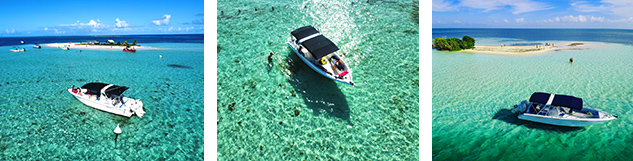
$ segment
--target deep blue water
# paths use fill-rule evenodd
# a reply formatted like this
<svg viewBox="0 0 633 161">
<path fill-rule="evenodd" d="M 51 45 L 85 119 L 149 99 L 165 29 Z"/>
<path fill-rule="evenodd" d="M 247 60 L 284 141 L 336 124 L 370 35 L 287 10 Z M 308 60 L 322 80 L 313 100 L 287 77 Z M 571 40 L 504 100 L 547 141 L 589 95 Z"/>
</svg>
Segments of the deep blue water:
<svg viewBox="0 0 633 161">
<path fill-rule="evenodd" d="M 442 29 L 435 28 L 432 30 L 433 38 L 442 37 L 456 37 L 460 38 L 466 35 L 470 36 L 476 39 L 478 38 L 491 37 L 503 38 L 520 39 L 528 41 L 543 41 L 550 40 L 573 41 L 592 41 L 616 43 L 629 45 L 633 45 L 633 30 L 611 29 L 446 29 L 442 28 Z"/>
<path fill-rule="evenodd" d="M 123 41 L 128 40 L 131 44 L 135 39 L 139 44 L 144 43 L 204 43 L 204 34 L 180 34 L 176 35 L 108 35 L 86 36 L 49 36 L 27 37 L 0 37 L 0 46 L 4 46 L 19 45 L 21 41 L 25 41 L 25 44 L 32 44 L 36 43 L 40 44 L 47 43 L 58 43 L 71 41 L 80 42 L 92 41 L 96 40 L 104 42 L 111 39 L 117 41 Z"/>
</svg>

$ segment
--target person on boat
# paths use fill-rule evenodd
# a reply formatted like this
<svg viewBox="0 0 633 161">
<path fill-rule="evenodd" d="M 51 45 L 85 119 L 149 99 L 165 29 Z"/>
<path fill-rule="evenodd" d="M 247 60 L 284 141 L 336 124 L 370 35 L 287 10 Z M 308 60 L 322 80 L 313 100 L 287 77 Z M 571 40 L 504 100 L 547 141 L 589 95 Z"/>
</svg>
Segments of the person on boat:
<svg viewBox="0 0 633 161">
<path fill-rule="evenodd" d="M 338 69 L 342 71 L 344 70 L 344 65 L 345 67 L 344 61 L 343 63 L 342 59 L 338 59 L 340 60 L 336 61 L 336 63 L 335 63 Z"/>
<path fill-rule="evenodd" d="M 73 85 L 71 89 L 72 89 L 72 92 L 76 94 L 78 92 L 78 88 L 77 90 L 74 85 Z"/>
<path fill-rule="evenodd" d="M 532 113 L 537 114 L 540 110 L 540 106 L 538 105 L 533 105 L 532 107 L 534 108 L 534 112 Z"/>
<path fill-rule="evenodd" d="M 337 59 L 339 58 L 332 57 L 330 61 L 333 62 L 334 62 L 335 67 L 339 70 L 342 71 L 344 70 L 344 61 L 343 63 L 342 59 Z"/>
</svg>

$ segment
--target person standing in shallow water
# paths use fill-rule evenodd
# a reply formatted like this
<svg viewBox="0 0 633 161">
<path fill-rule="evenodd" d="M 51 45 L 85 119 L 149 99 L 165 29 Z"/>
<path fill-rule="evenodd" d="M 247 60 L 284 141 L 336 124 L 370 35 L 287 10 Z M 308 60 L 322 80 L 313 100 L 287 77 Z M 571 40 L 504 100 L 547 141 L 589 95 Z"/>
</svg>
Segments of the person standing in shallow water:
<svg viewBox="0 0 633 161">
<path fill-rule="evenodd" d="M 273 65 L 273 59 L 272 57 L 274 53 L 274 51 L 271 51 L 270 54 L 267 59 L 268 59 L 268 71 L 269 73 L 272 69 Z"/>
</svg>

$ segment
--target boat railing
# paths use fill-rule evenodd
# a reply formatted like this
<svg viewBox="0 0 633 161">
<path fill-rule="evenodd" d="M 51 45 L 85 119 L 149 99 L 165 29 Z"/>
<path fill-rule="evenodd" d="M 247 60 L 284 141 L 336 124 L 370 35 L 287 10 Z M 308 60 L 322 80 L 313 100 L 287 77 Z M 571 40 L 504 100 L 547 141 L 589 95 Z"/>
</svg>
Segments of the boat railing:
<svg viewBox="0 0 633 161">
<path fill-rule="evenodd" d="M 549 105 L 546 105 L 542 107 L 537 113 L 539 115 L 547 115 L 549 111 L 549 107 L 550 109 Z"/>
</svg>

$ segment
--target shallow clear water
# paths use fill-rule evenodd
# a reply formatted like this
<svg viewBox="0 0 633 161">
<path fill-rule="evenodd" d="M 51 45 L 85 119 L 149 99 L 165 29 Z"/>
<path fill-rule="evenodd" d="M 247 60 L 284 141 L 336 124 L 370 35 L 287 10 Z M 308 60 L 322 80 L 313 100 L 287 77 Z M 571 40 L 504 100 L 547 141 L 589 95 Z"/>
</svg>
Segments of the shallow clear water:
<svg viewBox="0 0 633 161">
<path fill-rule="evenodd" d="M 219 160 L 238 160 L 243 159 L 262 160 L 266 159 L 287 160 L 419 160 L 418 121 L 418 75 L 418 25 L 411 16 L 417 1 L 299 1 L 218 1 L 218 88 L 217 153 Z M 330 80 L 316 73 L 299 59 L 287 45 L 291 31 L 306 25 L 313 25 L 340 47 L 340 53 L 352 68 L 355 87 Z M 267 61 L 270 52 L 274 52 L 272 62 Z"/>
<path fill-rule="evenodd" d="M 631 62 L 633 62 L 632 45 L 608 44 L 600 48 L 580 50 L 557 51 L 546 55 L 521 57 L 474 54 L 456 52 L 432 51 L 433 57 L 432 79 L 433 91 L 432 151 L 434 160 L 587 160 L 631 160 L 628 150 L 633 140 L 633 120 L 629 117 L 633 104 L 633 81 Z M 608 123 L 580 128 L 571 128 L 551 126 L 519 120 L 510 111 L 512 106 L 528 99 L 533 92 L 549 92 L 577 96 L 583 99 L 585 106 L 590 106 L 621 117 Z M 480 38 L 476 41 L 487 42 L 498 42 L 509 37 Z M 515 41 L 538 42 L 521 39 L 511 38 Z M 573 57 L 574 63 L 568 62 Z"/>
<path fill-rule="evenodd" d="M 154 160 L 164 159 L 197 160 L 203 159 L 203 105 L 203 43 L 142 43 L 138 44 L 160 48 L 153 50 L 140 50 L 135 53 L 128 53 L 117 50 L 64 50 L 44 46 L 40 49 L 33 49 L 31 45 L 22 45 L 28 51 L 16 53 L 8 51 L 12 46 L 0 46 L 0 112 L 0 157 L 9 160 L 21 159 L 46 160 L 56 159 L 65 160 Z M 128 118 L 101 111 L 85 105 L 66 92 L 66 87 L 80 86 L 90 82 L 101 82 L 130 87 L 123 95 L 142 100 L 146 114 L 142 119 L 135 116 Z M 117 124 L 121 124 L 122 134 L 118 136 L 115 145 L 115 135 L 113 131 Z M 191 68 L 172 68 L 169 64 L 185 65 Z"/>
</svg>

